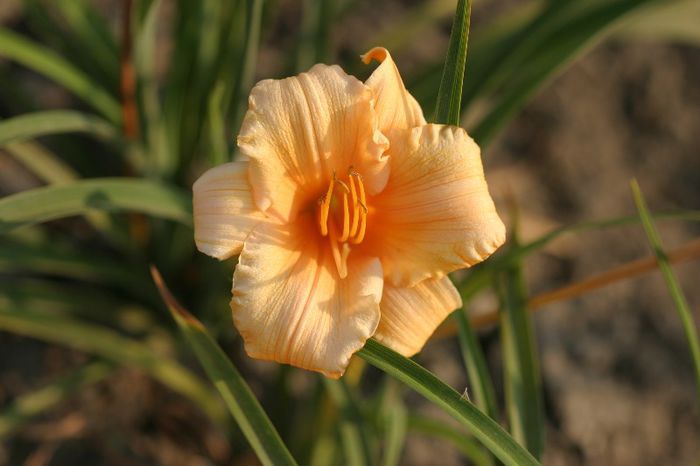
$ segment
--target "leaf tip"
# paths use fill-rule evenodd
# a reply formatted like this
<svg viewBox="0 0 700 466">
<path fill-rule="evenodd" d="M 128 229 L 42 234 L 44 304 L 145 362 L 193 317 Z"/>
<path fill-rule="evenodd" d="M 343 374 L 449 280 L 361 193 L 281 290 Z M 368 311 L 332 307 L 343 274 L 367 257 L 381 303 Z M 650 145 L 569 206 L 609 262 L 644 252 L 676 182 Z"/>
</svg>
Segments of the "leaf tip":
<svg viewBox="0 0 700 466">
<path fill-rule="evenodd" d="M 158 269 L 152 264 L 150 266 L 150 272 L 153 280 L 162 298 L 173 316 L 177 320 L 181 319 L 189 325 L 197 328 L 203 330 L 204 328 L 201 322 L 195 317 L 178 302 L 167 287 Z"/>
</svg>

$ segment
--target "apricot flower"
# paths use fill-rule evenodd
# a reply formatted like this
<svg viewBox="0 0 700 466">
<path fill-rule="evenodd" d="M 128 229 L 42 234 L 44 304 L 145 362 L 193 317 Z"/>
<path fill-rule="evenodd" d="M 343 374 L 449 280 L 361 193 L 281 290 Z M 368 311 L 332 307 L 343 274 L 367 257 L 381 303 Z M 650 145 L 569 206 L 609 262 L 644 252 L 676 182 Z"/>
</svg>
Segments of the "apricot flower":
<svg viewBox="0 0 700 466">
<path fill-rule="evenodd" d="M 462 128 L 426 123 L 419 105 L 406 90 L 388 50 L 376 47 L 362 57 L 365 64 L 374 59 L 381 63 L 364 84 L 337 66 L 318 65 L 293 78 L 260 81 L 251 92 L 248 109 L 238 139 L 241 160 L 209 169 L 194 185 L 195 240 L 200 251 L 222 260 L 240 254 L 234 274 L 231 306 L 235 324 L 251 357 L 282 362 L 336 377 L 342 375 L 352 355 L 372 336 L 407 357 L 418 352 L 435 329 L 450 312 L 462 305 L 459 295 L 446 274 L 484 260 L 504 242 L 505 230 L 489 194 L 483 173 L 479 148 Z"/>
</svg>

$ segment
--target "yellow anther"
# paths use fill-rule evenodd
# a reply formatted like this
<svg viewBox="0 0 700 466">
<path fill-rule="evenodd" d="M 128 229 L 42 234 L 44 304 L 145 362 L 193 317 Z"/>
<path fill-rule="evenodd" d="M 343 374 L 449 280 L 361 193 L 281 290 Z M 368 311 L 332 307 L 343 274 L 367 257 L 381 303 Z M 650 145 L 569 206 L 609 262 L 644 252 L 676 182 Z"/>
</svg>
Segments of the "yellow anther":
<svg viewBox="0 0 700 466">
<path fill-rule="evenodd" d="M 326 193 L 323 197 L 321 202 L 320 211 L 320 216 L 319 220 L 320 224 L 320 228 L 322 236 L 328 236 L 328 219 L 330 208 L 333 192 L 335 181 L 335 176 L 331 181 L 329 185 L 328 189 Z"/>
<path fill-rule="evenodd" d="M 331 249 L 339 273 L 343 278 L 347 273 L 347 267 L 345 262 L 350 251 L 350 244 L 358 244 L 363 241 L 366 233 L 368 210 L 365 190 L 361 175 L 349 167 L 347 179 L 343 180 L 338 179 L 334 170 L 326 192 L 318 201 L 317 220 L 322 236 L 330 236 Z M 336 189 L 342 198 L 333 199 Z"/>
</svg>

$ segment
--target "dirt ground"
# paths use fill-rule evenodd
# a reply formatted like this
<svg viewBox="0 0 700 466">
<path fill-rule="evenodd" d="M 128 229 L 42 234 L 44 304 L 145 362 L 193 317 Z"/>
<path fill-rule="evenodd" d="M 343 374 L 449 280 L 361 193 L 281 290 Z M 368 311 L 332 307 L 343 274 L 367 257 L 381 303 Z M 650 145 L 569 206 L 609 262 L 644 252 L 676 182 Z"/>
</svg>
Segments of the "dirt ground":
<svg viewBox="0 0 700 466">
<path fill-rule="evenodd" d="M 524 236 L 532 239 L 555 225 L 635 214 L 628 181 L 637 177 L 652 209 L 657 211 L 698 208 L 700 193 L 700 50 L 682 46 L 641 44 L 611 44 L 595 50 L 557 77 L 525 110 L 485 153 L 487 176 L 493 193 L 505 206 L 505 193 L 512 192 L 522 211 Z M 548 426 L 544 465 L 695 465 L 700 457 L 700 426 L 692 364 L 681 325 L 660 274 L 653 274 L 611 286 L 578 299 L 545 307 L 535 318 L 545 393 Z M 531 293 L 543 292 L 593 275 L 620 264 L 651 254 L 641 227 L 632 226 L 566 237 L 527 262 L 527 276 Z M 453 344 L 430 345 L 425 355 L 431 367 L 458 387 L 465 383 L 458 360 L 445 364 L 445 356 L 457 354 Z M 697 322 L 700 317 L 699 261 L 674 267 Z M 658 224 L 666 246 L 673 249 L 699 236 L 699 226 L 673 220 Z M 405 464 L 431 464 L 431 448 L 409 443 Z M 496 330 L 484 333 L 494 374 L 500 372 L 498 348 L 492 343 Z M 474 303 L 476 308 L 494 306 L 491 300 Z"/>
</svg>

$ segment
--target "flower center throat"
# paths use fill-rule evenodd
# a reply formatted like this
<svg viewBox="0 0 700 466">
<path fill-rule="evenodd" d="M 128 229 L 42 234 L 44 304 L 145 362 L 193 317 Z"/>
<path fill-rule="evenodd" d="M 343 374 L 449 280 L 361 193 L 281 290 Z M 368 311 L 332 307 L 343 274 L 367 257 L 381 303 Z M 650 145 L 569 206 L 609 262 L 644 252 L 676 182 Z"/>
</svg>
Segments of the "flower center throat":
<svg viewBox="0 0 700 466">
<path fill-rule="evenodd" d="M 347 260 L 350 250 L 350 244 L 360 244 L 364 239 L 366 231 L 368 210 L 365 191 L 361 175 L 350 167 L 345 181 L 338 178 L 334 172 L 326 192 L 318 201 L 317 216 L 319 230 L 322 236 L 329 238 L 332 253 L 340 277 L 344 279 L 347 275 Z"/>
</svg>

